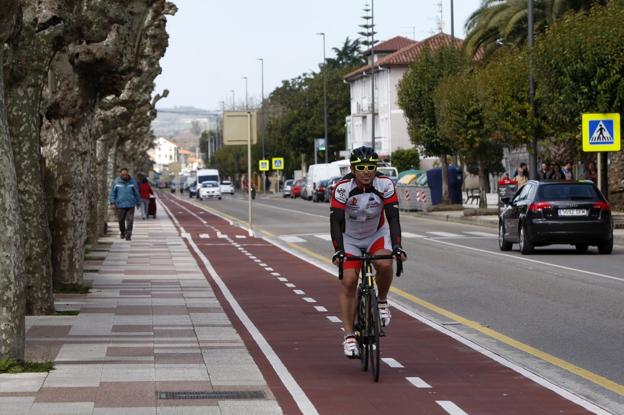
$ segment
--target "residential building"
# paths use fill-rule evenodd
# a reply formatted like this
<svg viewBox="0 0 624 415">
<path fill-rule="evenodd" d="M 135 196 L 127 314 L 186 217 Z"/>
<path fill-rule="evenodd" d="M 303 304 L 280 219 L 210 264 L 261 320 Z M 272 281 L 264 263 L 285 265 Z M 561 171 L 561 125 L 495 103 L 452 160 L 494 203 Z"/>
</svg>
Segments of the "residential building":
<svg viewBox="0 0 624 415">
<path fill-rule="evenodd" d="M 398 103 L 397 89 L 400 81 L 409 68 L 409 64 L 415 60 L 425 48 L 435 49 L 443 45 L 451 45 L 454 39 L 449 35 L 442 32 L 421 41 L 416 41 L 398 36 L 374 46 L 374 66 L 370 50 L 365 53 L 368 59 L 367 65 L 357 69 L 346 75 L 344 79 L 350 84 L 351 108 L 351 113 L 346 119 L 347 141 L 347 151 L 363 145 L 372 146 L 372 123 L 374 119 L 375 135 L 375 148 L 381 157 L 388 157 L 394 151 L 400 148 L 413 148 L 408 132 L 406 119 Z M 371 96 L 371 74 L 374 70 L 374 114 L 372 113 Z M 462 41 L 455 38 L 455 42 L 459 47 Z"/>
<path fill-rule="evenodd" d="M 177 146 L 176 144 L 162 137 L 159 137 L 154 140 L 154 147 L 147 152 L 154 164 L 154 170 L 158 172 L 162 172 L 163 168 L 170 164 L 178 161 Z"/>
</svg>

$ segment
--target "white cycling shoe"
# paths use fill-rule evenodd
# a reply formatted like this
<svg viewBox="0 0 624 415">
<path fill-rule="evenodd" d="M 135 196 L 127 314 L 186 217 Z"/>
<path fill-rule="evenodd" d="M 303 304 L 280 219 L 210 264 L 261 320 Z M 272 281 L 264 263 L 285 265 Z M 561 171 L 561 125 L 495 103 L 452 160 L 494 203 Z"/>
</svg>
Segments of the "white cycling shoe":
<svg viewBox="0 0 624 415">
<path fill-rule="evenodd" d="M 378 301 L 378 309 L 382 324 L 382 327 L 388 327 L 390 323 L 391 318 L 391 314 L 389 305 L 387 301 Z"/>
<path fill-rule="evenodd" d="M 354 335 L 345 336 L 343 343 L 344 352 L 345 356 L 349 358 L 354 359 L 359 357 L 359 349 L 358 344 L 356 339 Z"/>
</svg>

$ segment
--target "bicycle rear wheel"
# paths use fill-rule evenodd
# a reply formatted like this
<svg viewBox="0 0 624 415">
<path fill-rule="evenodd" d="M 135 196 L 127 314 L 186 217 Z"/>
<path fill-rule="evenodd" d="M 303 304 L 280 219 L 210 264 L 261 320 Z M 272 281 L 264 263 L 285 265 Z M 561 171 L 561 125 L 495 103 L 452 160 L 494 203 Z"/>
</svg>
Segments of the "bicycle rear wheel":
<svg viewBox="0 0 624 415">
<path fill-rule="evenodd" d="M 379 382 L 380 370 L 380 338 L 381 324 L 376 296 L 373 291 L 368 297 L 369 310 L 368 311 L 368 331 L 367 335 L 368 341 L 368 352 L 367 354 L 370 359 L 371 372 L 375 382 Z"/>
</svg>

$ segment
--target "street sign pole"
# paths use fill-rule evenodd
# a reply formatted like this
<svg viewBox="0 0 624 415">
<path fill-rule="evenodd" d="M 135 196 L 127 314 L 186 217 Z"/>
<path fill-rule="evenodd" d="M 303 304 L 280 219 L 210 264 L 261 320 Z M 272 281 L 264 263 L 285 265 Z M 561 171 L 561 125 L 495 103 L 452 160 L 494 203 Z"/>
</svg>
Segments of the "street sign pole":
<svg viewBox="0 0 624 415">
<path fill-rule="evenodd" d="M 604 197 L 608 199 L 608 152 L 601 152 L 597 154 L 597 182 L 599 190 L 603 193 Z"/>
<path fill-rule="evenodd" d="M 251 129 L 252 131 L 251 122 L 251 114 L 248 110 L 247 114 L 248 122 L 248 141 L 247 145 L 248 149 L 248 167 L 247 172 L 248 194 L 248 231 L 249 237 L 253 237 L 252 222 L 252 192 L 251 169 Z"/>
</svg>

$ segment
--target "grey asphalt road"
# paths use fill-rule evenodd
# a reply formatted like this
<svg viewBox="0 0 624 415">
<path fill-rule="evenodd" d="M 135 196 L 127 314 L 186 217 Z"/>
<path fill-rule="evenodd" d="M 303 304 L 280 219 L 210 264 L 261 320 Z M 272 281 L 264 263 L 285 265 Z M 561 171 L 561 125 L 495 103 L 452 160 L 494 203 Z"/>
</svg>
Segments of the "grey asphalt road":
<svg viewBox="0 0 624 415">
<path fill-rule="evenodd" d="M 439 221 L 402 214 L 403 244 L 410 258 L 405 265 L 405 275 L 394 282 L 396 300 L 409 308 L 559 384 L 608 408 L 624 404 L 624 250 L 617 246 L 612 255 L 599 255 L 594 247 L 586 254 L 577 254 L 573 247 L 560 245 L 538 249 L 535 255 L 523 256 L 515 248 L 510 254 L 498 251 L 496 229 Z M 254 223 L 257 228 L 270 233 L 274 239 L 327 262 L 333 251 L 329 237 L 328 204 L 260 195 L 254 202 Z M 238 195 L 219 201 L 207 201 L 202 204 L 232 217 L 247 221 L 247 201 Z"/>
</svg>

